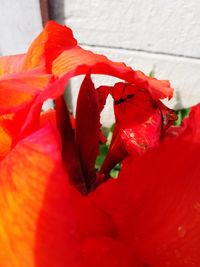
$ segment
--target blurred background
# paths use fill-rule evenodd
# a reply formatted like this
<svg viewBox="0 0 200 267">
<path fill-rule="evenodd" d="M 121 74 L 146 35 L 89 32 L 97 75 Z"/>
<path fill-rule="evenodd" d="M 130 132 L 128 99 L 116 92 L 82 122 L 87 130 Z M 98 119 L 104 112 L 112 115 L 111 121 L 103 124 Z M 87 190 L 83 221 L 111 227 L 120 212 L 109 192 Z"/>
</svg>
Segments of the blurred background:
<svg viewBox="0 0 200 267">
<path fill-rule="evenodd" d="M 0 14 L 0 54 L 3 55 L 21 53 L 26 51 L 30 43 L 42 29 L 42 25 L 49 19 L 53 19 L 72 28 L 75 36 L 79 43 L 83 47 L 106 55 L 113 60 L 118 61 L 123 61 L 135 69 L 140 69 L 147 75 L 154 69 L 155 76 L 160 79 L 169 79 L 175 90 L 175 97 L 168 105 L 175 108 L 187 107 L 195 104 L 200 101 L 200 0 L 194 0 L 122 0 L 31 0 L 0 0 L 1 5 Z M 71 83 L 71 88 L 68 93 L 71 99 L 73 109 L 76 98 L 78 85 L 81 79 L 75 79 Z M 111 119 L 110 111 L 107 109 L 107 121 Z M 104 78 L 103 82 L 113 83 L 113 80 Z M 95 81 L 98 83 L 99 79 Z"/>
</svg>

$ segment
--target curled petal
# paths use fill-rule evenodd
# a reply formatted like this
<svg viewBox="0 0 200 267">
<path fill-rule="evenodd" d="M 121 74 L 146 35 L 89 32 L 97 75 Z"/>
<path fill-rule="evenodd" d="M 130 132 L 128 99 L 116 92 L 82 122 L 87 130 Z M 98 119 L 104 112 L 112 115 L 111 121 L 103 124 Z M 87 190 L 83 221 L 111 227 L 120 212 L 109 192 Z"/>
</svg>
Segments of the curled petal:
<svg viewBox="0 0 200 267">
<path fill-rule="evenodd" d="M 52 62 L 63 50 L 68 49 L 75 46 L 77 42 L 74 38 L 72 32 L 68 27 L 60 25 L 53 21 L 49 21 L 46 25 L 44 29 L 38 37 L 34 40 L 29 49 L 26 55 L 23 66 L 23 70 L 31 70 L 31 69 L 43 66 L 46 67 L 47 71 L 51 73 L 51 66 Z"/>
<path fill-rule="evenodd" d="M 162 99 L 167 97 L 170 99 L 172 98 L 173 94 L 173 89 L 172 89 L 168 80 L 158 80 L 155 78 L 146 76 L 145 74 L 140 71 L 137 72 L 138 77 L 141 81 L 144 80 L 146 80 L 147 86 L 141 83 L 140 87 L 148 89 L 148 90 L 153 98 L 156 99 Z"/>
<path fill-rule="evenodd" d="M 173 90 L 170 86 L 169 81 L 160 81 L 154 78 L 148 77 L 139 71 L 134 71 L 132 68 L 128 67 L 123 63 L 118 62 L 114 62 L 110 60 L 104 56 L 93 53 L 91 51 L 85 50 L 78 46 L 73 48 L 65 51 L 58 56 L 54 61 L 52 65 L 52 73 L 56 76 L 63 76 L 63 75 L 73 71 L 75 75 L 85 74 L 89 71 L 94 74 L 103 74 L 112 76 L 117 77 L 135 85 L 139 86 L 140 88 L 144 88 L 148 90 L 154 99 L 171 98 L 173 94 Z"/>
<path fill-rule="evenodd" d="M 159 144 L 161 139 L 162 119 L 161 113 L 156 103 L 152 98 L 148 91 L 144 89 L 141 89 L 133 85 L 125 84 L 126 83 L 118 83 L 111 89 L 111 93 L 114 99 L 114 108 L 116 123 L 118 126 L 119 135 L 123 141 L 126 148 L 129 154 L 140 155 L 147 151 L 147 150 L 155 147 Z"/>
</svg>

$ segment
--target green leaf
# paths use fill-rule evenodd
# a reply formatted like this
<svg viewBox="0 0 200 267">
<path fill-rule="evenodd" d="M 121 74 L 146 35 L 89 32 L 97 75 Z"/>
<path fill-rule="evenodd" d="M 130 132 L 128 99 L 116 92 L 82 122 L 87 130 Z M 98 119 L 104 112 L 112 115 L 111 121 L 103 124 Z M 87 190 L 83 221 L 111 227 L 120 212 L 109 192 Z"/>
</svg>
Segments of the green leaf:
<svg viewBox="0 0 200 267">
<path fill-rule="evenodd" d="M 181 109 L 176 111 L 176 113 L 178 117 L 178 118 L 175 122 L 174 124 L 178 126 L 181 125 L 182 122 L 185 117 L 187 117 L 190 111 L 190 108 L 184 108 L 186 109 Z"/>
<path fill-rule="evenodd" d="M 118 175 L 121 168 L 121 164 L 119 162 L 110 172 L 110 176 L 115 179 L 118 178 Z"/>
<path fill-rule="evenodd" d="M 149 77 L 155 77 L 155 64 L 149 74 Z"/>
<path fill-rule="evenodd" d="M 100 144 L 100 153 L 98 157 L 97 156 L 95 166 L 97 170 L 99 170 L 108 152 L 108 148 L 107 144 Z"/>
</svg>

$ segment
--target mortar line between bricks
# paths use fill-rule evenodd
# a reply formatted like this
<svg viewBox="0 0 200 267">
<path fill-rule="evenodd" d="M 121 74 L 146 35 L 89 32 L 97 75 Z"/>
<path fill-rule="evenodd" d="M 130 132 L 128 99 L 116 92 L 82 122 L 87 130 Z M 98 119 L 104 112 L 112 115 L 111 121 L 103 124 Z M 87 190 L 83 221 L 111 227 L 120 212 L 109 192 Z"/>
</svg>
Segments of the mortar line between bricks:
<svg viewBox="0 0 200 267">
<path fill-rule="evenodd" d="M 178 54 L 169 53 L 156 51 L 149 51 L 141 49 L 135 49 L 124 47 L 120 47 L 115 46 L 115 47 L 103 45 L 98 45 L 90 44 L 80 43 L 81 46 L 86 46 L 91 47 L 102 48 L 114 50 L 128 51 L 131 52 L 145 53 L 151 55 L 155 55 L 168 56 L 172 57 L 189 59 L 199 61 L 200 59 L 200 57 L 196 57 Z"/>
</svg>

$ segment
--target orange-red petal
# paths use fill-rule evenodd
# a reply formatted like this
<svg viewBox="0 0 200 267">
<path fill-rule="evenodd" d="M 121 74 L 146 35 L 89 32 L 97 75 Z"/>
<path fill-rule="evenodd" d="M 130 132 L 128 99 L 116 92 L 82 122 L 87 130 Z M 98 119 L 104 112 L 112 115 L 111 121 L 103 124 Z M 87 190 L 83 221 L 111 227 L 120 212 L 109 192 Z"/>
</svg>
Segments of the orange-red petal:
<svg viewBox="0 0 200 267">
<path fill-rule="evenodd" d="M 173 94 L 173 90 L 170 86 L 169 81 L 160 81 L 154 78 L 148 77 L 139 71 L 134 71 L 132 68 L 128 67 L 123 63 L 118 62 L 114 62 L 105 57 L 105 56 L 93 53 L 91 51 L 85 50 L 78 46 L 73 48 L 65 51 L 58 56 L 54 61 L 52 65 L 52 73 L 56 76 L 61 76 L 65 74 L 73 71 L 75 75 L 85 74 L 89 71 L 94 74 L 103 74 L 117 77 L 122 79 L 130 83 L 135 84 L 141 88 L 147 89 L 151 94 L 153 98 L 158 99 L 167 98 L 165 97 L 171 98 Z"/>
<path fill-rule="evenodd" d="M 0 83 L 0 114 L 10 113 L 8 112 L 14 111 L 22 107 L 28 103 L 30 103 L 40 90 L 36 88 L 20 81 L 19 80 L 14 82 L 11 80 L 1 80 Z"/>
<path fill-rule="evenodd" d="M 26 57 L 23 65 L 23 69 L 26 70 L 30 70 L 34 68 L 41 67 L 46 67 L 48 72 L 51 72 L 51 66 L 52 62 L 63 50 L 68 49 L 76 45 L 78 43 L 77 42 L 74 38 L 72 32 L 68 27 L 60 25 L 57 23 L 53 21 L 49 21 L 46 25 L 44 29 L 40 34 L 33 42 L 30 47 L 26 55 Z"/>
<path fill-rule="evenodd" d="M 60 148 L 58 137 L 54 130 L 50 126 L 46 126 L 34 134 L 19 142 L 16 146 L 0 163 L 0 208 L 1 212 L 0 227 L 0 261 L 2 266 L 7 267 L 23 267 L 60 266 L 67 267 L 68 250 L 66 246 L 68 227 L 71 218 L 67 217 L 68 186 L 66 177 L 61 169 Z"/>
<path fill-rule="evenodd" d="M 4 75 L 17 73 L 21 71 L 22 70 L 22 66 L 25 56 L 25 54 L 18 54 L 20 55 L 16 55 L 6 56 L 0 57 L 0 78 Z"/>
<path fill-rule="evenodd" d="M 6 130 L 1 124 L 1 118 L 0 121 L 0 160 L 4 158 L 4 157 L 9 151 L 11 149 L 12 139 L 10 135 Z"/>
</svg>

